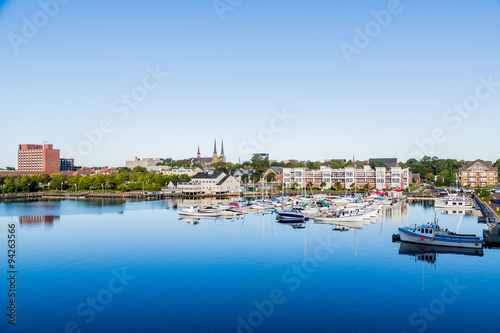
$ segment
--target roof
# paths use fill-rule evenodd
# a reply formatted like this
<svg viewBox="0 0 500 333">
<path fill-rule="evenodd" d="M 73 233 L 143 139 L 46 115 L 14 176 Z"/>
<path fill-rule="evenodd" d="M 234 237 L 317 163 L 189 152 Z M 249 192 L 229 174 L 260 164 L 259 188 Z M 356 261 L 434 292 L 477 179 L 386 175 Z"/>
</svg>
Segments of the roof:
<svg viewBox="0 0 500 333">
<path fill-rule="evenodd" d="M 230 176 L 228 175 L 227 174 L 224 178 L 219 181 L 216 185 L 219 186 L 223 184 Z"/>
<path fill-rule="evenodd" d="M 378 161 L 384 163 L 389 167 L 397 167 L 398 165 L 398 159 L 396 158 L 370 158 L 369 161 L 369 163 L 371 163 L 375 161 Z"/>
<path fill-rule="evenodd" d="M 493 165 L 493 162 L 489 161 L 475 160 L 477 161 L 464 161 L 462 165 L 459 169 L 459 172 L 465 171 L 469 169 L 474 165 L 477 163 L 479 163 L 483 166 L 484 166 L 486 170 L 484 171 L 496 171 Z"/>
<path fill-rule="evenodd" d="M 217 178 L 222 174 L 224 173 L 220 172 L 215 172 L 211 174 L 207 173 L 200 172 L 195 175 L 194 175 L 192 179 L 215 179 Z"/>
<path fill-rule="evenodd" d="M 283 169 L 283 167 L 273 166 L 272 166 L 269 168 L 275 171 L 275 172 L 279 174 L 282 173 Z"/>
<path fill-rule="evenodd" d="M 171 184 L 175 186 L 176 186 L 180 183 L 184 183 L 187 181 L 172 181 L 168 184 L 170 185 Z"/>
</svg>

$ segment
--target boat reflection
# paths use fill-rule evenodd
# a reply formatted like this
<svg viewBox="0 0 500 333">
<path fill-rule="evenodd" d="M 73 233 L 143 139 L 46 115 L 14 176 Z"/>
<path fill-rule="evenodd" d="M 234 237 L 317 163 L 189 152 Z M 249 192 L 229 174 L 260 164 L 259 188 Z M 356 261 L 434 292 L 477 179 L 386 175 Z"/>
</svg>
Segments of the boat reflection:
<svg viewBox="0 0 500 333">
<path fill-rule="evenodd" d="M 197 225 L 203 220 L 207 221 L 209 220 L 217 222 L 218 221 L 230 221 L 232 222 L 244 219 L 240 216 L 236 217 L 201 217 L 203 218 L 184 216 L 179 216 L 178 220 L 181 221 L 185 222 L 188 224 L 193 225 Z"/>
<path fill-rule="evenodd" d="M 288 225 L 292 227 L 294 229 L 301 229 L 305 228 L 305 224 L 304 219 L 280 219 L 278 217 L 276 222 L 283 225 Z"/>
<path fill-rule="evenodd" d="M 472 248 L 440 246 L 430 245 L 416 244 L 414 243 L 400 242 L 399 255 L 407 255 L 415 257 L 415 262 L 421 261 L 422 262 L 427 262 L 433 264 L 435 263 L 438 254 L 453 254 L 473 256 L 483 256 L 483 252 L 482 249 Z"/>
<path fill-rule="evenodd" d="M 481 216 L 481 212 L 473 208 L 435 208 L 436 213 L 451 215 L 456 215 L 475 216 Z"/>
<path fill-rule="evenodd" d="M 317 224 L 328 224 L 334 226 L 333 229 L 334 230 L 346 231 L 352 229 L 362 229 L 365 224 L 363 223 L 365 222 L 341 222 L 337 221 L 333 222 L 327 221 L 319 221 L 315 220 L 314 223 Z"/>
</svg>

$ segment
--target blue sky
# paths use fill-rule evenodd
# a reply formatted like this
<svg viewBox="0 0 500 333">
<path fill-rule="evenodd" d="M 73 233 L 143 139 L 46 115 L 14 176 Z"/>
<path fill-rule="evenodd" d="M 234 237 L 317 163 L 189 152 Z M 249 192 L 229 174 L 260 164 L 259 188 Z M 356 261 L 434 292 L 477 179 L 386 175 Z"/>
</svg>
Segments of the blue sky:
<svg viewBox="0 0 500 333">
<path fill-rule="evenodd" d="M 185 158 L 194 156 L 199 144 L 203 155 L 212 155 L 214 137 L 224 141 L 226 155 L 230 161 L 248 160 L 252 151 L 269 152 L 272 159 L 305 159 L 395 157 L 405 160 L 424 151 L 444 158 L 497 160 L 500 156 L 496 143 L 500 102 L 500 86 L 477 88 L 486 80 L 500 83 L 500 1 L 401 1 L 384 25 L 376 22 L 371 12 L 389 11 L 390 1 L 219 1 L 230 8 L 220 16 L 212 1 L 70 1 L 46 16 L 39 1 L 0 1 L 0 66 L 2 89 L 2 144 L 0 148 L 0 166 L 17 166 L 16 151 L 18 143 L 53 143 L 63 157 L 77 157 L 77 164 L 118 166 L 135 156 Z M 117 113 L 115 101 L 141 87 L 150 70 L 168 73 L 124 118 L 124 111 Z M 471 101 L 478 88 L 487 93 L 467 116 L 446 112 L 456 104 Z M 371 34 L 368 45 L 361 47 L 346 60 L 341 45 L 355 46 L 356 28 Z M 26 35 L 26 22 L 39 25 L 37 32 Z M 294 116 L 284 122 L 274 118 L 284 110 Z M 94 133 L 93 143 L 84 135 L 84 131 Z M 96 134 L 104 120 L 106 133 Z M 439 140 L 431 139 L 437 128 Z M 56 0 L 42 0 L 49 4 Z"/>
</svg>

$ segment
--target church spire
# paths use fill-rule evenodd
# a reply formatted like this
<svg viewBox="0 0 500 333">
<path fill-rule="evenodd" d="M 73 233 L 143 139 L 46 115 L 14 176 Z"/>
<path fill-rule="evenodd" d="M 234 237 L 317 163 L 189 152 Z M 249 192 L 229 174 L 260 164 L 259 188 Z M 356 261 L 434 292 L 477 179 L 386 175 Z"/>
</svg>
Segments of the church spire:
<svg viewBox="0 0 500 333">
<path fill-rule="evenodd" d="M 222 141 L 221 153 L 222 157 L 224 154 L 224 150 L 223 139 Z"/>
<path fill-rule="evenodd" d="M 216 156 L 217 152 L 216 143 L 216 139 L 214 139 L 214 153 Z"/>
</svg>

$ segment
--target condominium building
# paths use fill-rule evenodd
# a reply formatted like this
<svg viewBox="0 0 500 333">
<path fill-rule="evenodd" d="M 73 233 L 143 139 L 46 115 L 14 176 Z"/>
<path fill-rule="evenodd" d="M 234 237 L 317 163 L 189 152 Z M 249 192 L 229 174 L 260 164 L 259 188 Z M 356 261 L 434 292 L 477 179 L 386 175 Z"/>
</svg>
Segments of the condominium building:
<svg viewBox="0 0 500 333">
<path fill-rule="evenodd" d="M 325 188 L 329 188 L 338 184 L 343 188 L 350 188 L 354 186 L 361 190 L 366 185 L 373 189 L 386 189 L 397 188 L 401 189 L 409 187 L 412 181 L 412 176 L 409 168 L 393 167 L 387 169 L 384 167 L 378 167 L 374 170 L 368 165 L 364 165 L 362 169 L 353 167 L 341 169 L 333 169 L 323 166 L 317 170 L 312 170 L 305 168 L 283 168 L 283 182 L 284 186 L 290 188 L 295 182 L 298 188 L 303 188 L 311 184 L 315 188 L 320 188 L 323 182 Z"/>
<path fill-rule="evenodd" d="M 498 183 L 498 169 L 494 167 L 492 161 L 484 161 L 478 160 L 476 161 L 465 161 L 459 169 L 459 180 L 460 184 L 464 187 L 468 186 L 473 187 L 477 187 L 496 186 Z"/>
</svg>

